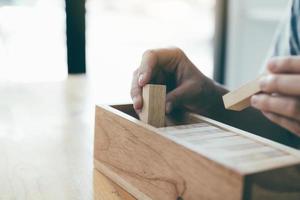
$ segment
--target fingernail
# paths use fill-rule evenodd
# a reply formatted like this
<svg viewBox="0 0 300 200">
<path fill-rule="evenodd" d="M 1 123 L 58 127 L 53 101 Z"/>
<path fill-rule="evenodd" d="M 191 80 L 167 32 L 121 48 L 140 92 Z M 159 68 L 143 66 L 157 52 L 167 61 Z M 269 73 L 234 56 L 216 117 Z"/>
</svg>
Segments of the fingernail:
<svg viewBox="0 0 300 200">
<path fill-rule="evenodd" d="M 255 95 L 251 97 L 251 105 L 253 106 L 257 105 L 258 97 Z"/>
<path fill-rule="evenodd" d="M 268 117 L 272 116 L 271 115 L 271 114 L 267 112 L 263 112 L 264 115 Z"/>
<path fill-rule="evenodd" d="M 276 64 L 275 60 L 270 60 L 268 63 L 268 69 L 272 71 L 274 71 L 276 68 L 277 67 Z"/>
<path fill-rule="evenodd" d="M 268 75 L 267 77 L 263 77 L 259 80 L 260 88 L 263 90 L 265 90 L 267 86 L 268 80 Z"/>
<path fill-rule="evenodd" d="M 169 114 L 171 112 L 172 106 L 171 102 L 167 102 L 166 105 L 166 113 Z"/>
<path fill-rule="evenodd" d="M 133 105 L 136 110 L 140 109 L 139 106 L 139 102 L 140 104 L 139 100 L 140 101 L 138 97 L 136 96 L 134 97 L 133 97 L 132 101 L 133 99 Z"/>
<path fill-rule="evenodd" d="M 275 116 L 271 113 L 269 112 L 263 112 L 263 113 L 268 119 L 273 120 L 271 119 Z"/>
<path fill-rule="evenodd" d="M 138 81 L 140 86 L 144 85 L 143 84 L 144 76 L 144 74 L 140 74 L 139 77 Z"/>
<path fill-rule="evenodd" d="M 135 95 L 135 98 L 134 96 L 132 100 L 134 105 L 135 105 L 137 101 L 137 97 Z"/>
</svg>

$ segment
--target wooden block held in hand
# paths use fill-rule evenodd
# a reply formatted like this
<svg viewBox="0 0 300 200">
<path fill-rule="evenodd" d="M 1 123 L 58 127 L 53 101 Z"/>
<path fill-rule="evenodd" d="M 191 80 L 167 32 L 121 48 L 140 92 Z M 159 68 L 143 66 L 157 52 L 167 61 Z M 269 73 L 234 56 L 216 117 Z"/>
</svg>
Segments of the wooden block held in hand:
<svg viewBox="0 0 300 200">
<path fill-rule="evenodd" d="M 251 96 L 259 92 L 260 92 L 259 79 L 260 78 L 258 78 L 254 80 L 231 92 L 230 92 L 223 96 L 223 101 L 226 109 L 238 111 L 240 111 L 250 106 L 250 100 Z"/>
<path fill-rule="evenodd" d="M 166 91 L 166 87 L 165 85 L 161 85 L 147 84 L 147 85 L 143 87 L 142 95 L 143 97 L 143 106 L 142 110 L 140 114 L 140 119 L 144 122 L 156 127 L 163 127 L 165 124 L 165 111 Z"/>
</svg>

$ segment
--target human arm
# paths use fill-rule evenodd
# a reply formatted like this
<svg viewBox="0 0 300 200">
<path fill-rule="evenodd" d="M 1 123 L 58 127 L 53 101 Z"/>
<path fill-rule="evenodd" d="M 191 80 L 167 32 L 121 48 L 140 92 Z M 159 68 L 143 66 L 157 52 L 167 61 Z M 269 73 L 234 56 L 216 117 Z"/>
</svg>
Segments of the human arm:
<svg viewBox="0 0 300 200">
<path fill-rule="evenodd" d="M 229 91 L 228 90 L 207 77 L 199 71 L 197 67 L 190 61 L 183 51 L 177 48 L 172 48 L 168 49 L 159 49 L 149 50 L 145 52 L 142 58 L 141 64 L 134 72 L 132 81 L 131 94 L 135 110 L 139 113 L 143 105 L 141 93 L 144 85 L 148 83 L 155 83 L 167 85 L 166 112 L 169 113 L 174 109 L 179 108 L 206 116 L 230 125 L 285 144 L 291 144 L 291 135 L 286 130 L 271 122 L 260 112 L 252 108 L 245 109 L 244 111 L 239 112 L 226 110 L 223 105 L 222 96 Z"/>
</svg>

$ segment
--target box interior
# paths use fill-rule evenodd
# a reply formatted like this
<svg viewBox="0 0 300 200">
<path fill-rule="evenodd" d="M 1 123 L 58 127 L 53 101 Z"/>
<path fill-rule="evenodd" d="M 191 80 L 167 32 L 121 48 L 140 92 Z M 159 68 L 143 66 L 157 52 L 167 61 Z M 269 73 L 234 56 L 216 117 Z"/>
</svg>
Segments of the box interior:
<svg viewBox="0 0 300 200">
<path fill-rule="evenodd" d="M 201 120 L 192 116 L 187 112 L 181 111 L 182 110 L 177 110 L 168 115 L 166 115 L 166 123 L 165 127 L 171 126 L 182 125 L 186 125 L 193 124 L 197 123 L 202 122 Z M 139 118 L 134 109 L 132 104 L 126 104 L 122 105 L 111 105 L 111 107 L 129 115 L 139 120 Z"/>
</svg>

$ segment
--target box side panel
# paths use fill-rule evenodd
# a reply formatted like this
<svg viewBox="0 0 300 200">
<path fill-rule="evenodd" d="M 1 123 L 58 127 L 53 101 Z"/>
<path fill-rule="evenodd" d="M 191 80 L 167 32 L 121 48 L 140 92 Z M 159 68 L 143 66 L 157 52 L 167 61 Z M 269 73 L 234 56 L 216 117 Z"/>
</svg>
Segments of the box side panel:
<svg viewBox="0 0 300 200">
<path fill-rule="evenodd" d="M 259 200 L 263 199 L 274 200 L 300 200 L 300 165 L 295 165 L 297 166 L 292 166 L 258 173 L 250 175 L 245 177 L 245 185 L 244 200 Z"/>
<path fill-rule="evenodd" d="M 96 168 L 108 176 L 122 187 L 132 193 L 135 197 L 139 198 L 144 195 L 145 198 L 171 200 L 181 197 L 185 200 L 211 199 L 238 200 L 242 198 L 242 183 L 243 177 L 234 171 L 225 168 L 215 162 L 204 157 L 182 146 L 175 143 L 150 129 L 127 119 L 105 108 L 97 107 L 96 110 L 95 133 L 94 158 L 102 166 Z"/>
</svg>

